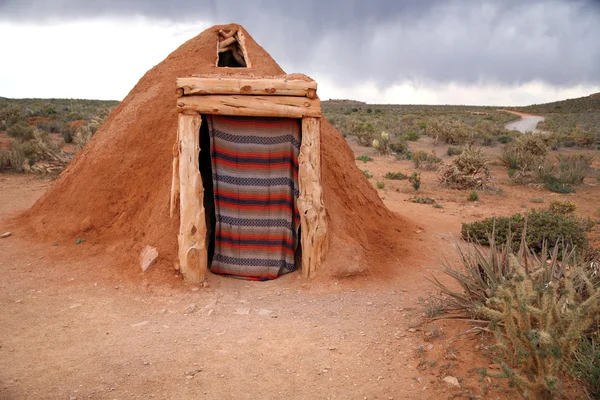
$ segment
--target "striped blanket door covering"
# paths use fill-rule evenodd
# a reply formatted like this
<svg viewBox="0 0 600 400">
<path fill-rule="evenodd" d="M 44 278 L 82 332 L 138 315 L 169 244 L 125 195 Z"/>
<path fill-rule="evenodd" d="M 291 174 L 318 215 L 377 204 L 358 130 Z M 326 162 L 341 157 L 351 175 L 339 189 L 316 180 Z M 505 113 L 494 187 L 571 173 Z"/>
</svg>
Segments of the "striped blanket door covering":
<svg viewBox="0 0 600 400">
<path fill-rule="evenodd" d="M 300 220 L 296 202 L 299 195 L 298 176 L 298 156 L 300 148 L 301 128 L 299 120 L 278 118 L 261 118 L 209 116 L 208 122 L 211 144 L 211 157 L 214 189 L 216 222 L 215 233 L 215 249 L 211 269 L 213 273 L 230 275 L 257 280 L 269 280 L 295 269 L 294 257 L 298 242 L 298 232 Z"/>
</svg>

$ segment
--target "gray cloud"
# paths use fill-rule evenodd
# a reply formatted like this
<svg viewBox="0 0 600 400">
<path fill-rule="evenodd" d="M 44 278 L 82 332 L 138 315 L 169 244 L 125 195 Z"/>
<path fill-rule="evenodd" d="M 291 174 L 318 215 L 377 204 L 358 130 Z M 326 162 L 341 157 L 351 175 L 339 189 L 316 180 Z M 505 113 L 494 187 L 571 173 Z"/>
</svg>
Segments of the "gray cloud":
<svg viewBox="0 0 600 400">
<path fill-rule="evenodd" d="M 600 83 L 600 2 L 596 0 L 507 0 L 503 1 L 483 0 L 403 0 L 310 0 L 299 2 L 268 0 L 248 1 L 240 0 L 218 1 L 107 0 L 102 1 L 54 0 L 0 0 L 0 18 L 44 22 L 60 19 L 88 18 L 101 16 L 114 17 L 139 15 L 175 21 L 203 20 L 216 23 L 239 22 L 287 69 L 327 75 L 337 83 L 369 80 L 383 86 L 396 82 L 411 80 L 416 82 L 476 84 L 485 83 L 514 84 L 538 80 L 557 86 Z"/>
</svg>

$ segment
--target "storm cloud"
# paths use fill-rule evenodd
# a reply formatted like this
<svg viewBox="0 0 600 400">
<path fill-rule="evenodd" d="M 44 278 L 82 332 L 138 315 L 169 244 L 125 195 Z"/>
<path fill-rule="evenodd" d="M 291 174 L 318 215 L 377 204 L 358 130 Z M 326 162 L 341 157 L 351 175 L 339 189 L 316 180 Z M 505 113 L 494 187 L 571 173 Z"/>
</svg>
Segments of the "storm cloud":
<svg viewBox="0 0 600 400">
<path fill-rule="evenodd" d="M 241 23 L 285 69 L 325 76 L 338 85 L 368 81 L 382 88 L 400 82 L 417 82 L 421 84 L 454 83 L 464 85 L 521 85 L 528 82 L 540 82 L 557 87 L 600 84 L 600 1 L 540 0 L 473 1 L 469 0 L 440 1 L 380 0 L 367 1 L 349 0 L 311 0 L 294 2 L 262 0 L 197 1 L 189 0 L 168 1 L 116 0 L 94 1 L 60 0 L 0 0 L 0 19 L 48 24 L 63 20 L 86 19 L 103 17 L 125 18 L 140 15 L 165 22 L 200 21 L 212 23 Z"/>
</svg>

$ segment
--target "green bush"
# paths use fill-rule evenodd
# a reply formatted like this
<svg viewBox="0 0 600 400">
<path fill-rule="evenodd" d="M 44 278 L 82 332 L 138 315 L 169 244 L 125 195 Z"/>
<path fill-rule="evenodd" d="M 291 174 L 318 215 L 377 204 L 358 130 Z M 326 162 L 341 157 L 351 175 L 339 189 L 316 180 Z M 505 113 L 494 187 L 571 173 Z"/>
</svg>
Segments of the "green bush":
<svg viewBox="0 0 600 400">
<path fill-rule="evenodd" d="M 369 179 L 373 177 L 373 174 L 371 174 L 366 170 L 362 170 L 363 173 L 367 179 Z"/>
<path fill-rule="evenodd" d="M 413 171 L 412 175 L 409 178 L 408 176 L 408 180 L 411 185 L 415 191 L 418 191 L 420 189 L 421 183 L 421 176 L 420 172 Z"/>
<path fill-rule="evenodd" d="M 509 135 L 499 135 L 497 139 L 499 143 L 506 144 L 512 141 L 512 137 Z"/>
<path fill-rule="evenodd" d="M 403 180 L 408 178 L 409 177 L 401 172 L 395 172 L 397 173 L 392 172 L 388 172 L 385 176 L 386 179 L 395 180 Z"/>
<path fill-rule="evenodd" d="M 377 189 L 384 189 L 385 185 L 385 183 L 383 182 L 378 182 L 376 183 Z"/>
<path fill-rule="evenodd" d="M 587 233 L 591 228 L 588 220 L 581 219 L 571 214 L 561 214 L 546 210 L 537 211 L 533 209 L 524 215 L 518 213 L 508 217 L 495 217 L 469 223 L 463 223 L 461 232 L 463 239 L 476 242 L 485 245 L 490 245 L 489 239 L 493 232 L 497 245 L 505 245 L 509 239 L 513 248 L 518 248 L 522 239 L 521 232 L 527 223 L 527 235 L 524 239 L 527 246 L 540 252 L 545 241 L 551 249 L 562 243 L 570 247 L 574 247 L 580 250 L 585 250 L 588 244 Z"/>
<path fill-rule="evenodd" d="M 479 200 L 479 196 L 477 192 L 475 191 L 471 191 L 468 196 L 468 201 L 473 202 L 477 201 Z"/>
<path fill-rule="evenodd" d="M 363 161 L 365 163 L 369 161 L 373 161 L 373 158 L 370 157 L 365 155 L 364 155 L 357 157 L 356 160 Z"/>
</svg>

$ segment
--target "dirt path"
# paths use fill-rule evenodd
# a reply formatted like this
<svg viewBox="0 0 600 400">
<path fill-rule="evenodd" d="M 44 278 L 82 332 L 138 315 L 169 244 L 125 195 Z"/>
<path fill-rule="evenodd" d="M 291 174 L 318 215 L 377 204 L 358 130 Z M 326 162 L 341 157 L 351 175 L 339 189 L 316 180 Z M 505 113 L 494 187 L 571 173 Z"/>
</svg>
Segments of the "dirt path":
<svg viewBox="0 0 600 400">
<path fill-rule="evenodd" d="M 590 180 L 573 195 L 556 195 L 539 188 L 510 186 L 502 167 L 494 166 L 495 183 L 504 190 L 499 193 L 481 193 L 479 202 L 468 202 L 464 192 L 439 189 L 434 172 L 422 171 L 422 188 L 417 195 L 405 181 L 384 180 L 385 172 L 413 170 L 411 161 L 375 156 L 373 162 L 357 164 L 375 176 L 369 181 L 386 183 L 379 193 L 390 210 L 403 213 L 418 225 L 418 239 L 411 243 L 419 258 L 388 260 L 398 267 L 395 275 L 383 281 L 370 276 L 336 281 L 303 280 L 297 272 L 269 282 L 251 282 L 210 275 L 208 289 L 185 285 L 175 272 L 151 268 L 143 275 L 137 265 L 118 266 L 105 249 L 97 249 L 85 243 L 33 243 L 15 228 L 14 236 L 0 240 L 0 316 L 0 398 L 5 399 L 282 399 L 391 399 L 490 398 L 515 398 L 517 394 L 505 388 L 504 383 L 481 378 L 480 371 L 491 363 L 484 355 L 486 341 L 477 336 L 459 334 L 469 328 L 465 324 L 444 320 L 423 324 L 425 313 L 435 311 L 434 290 L 427 277 L 440 276 L 440 258 L 457 261 L 453 247 L 460 235 L 461 223 L 492 215 L 507 215 L 529 207 L 544 207 L 553 199 L 576 201 L 580 214 L 593 217 L 597 207 L 597 186 Z M 0 232 L 5 232 L 10 216 L 29 207 L 52 183 L 29 176 L 0 174 Z M 444 154 L 445 149 L 433 147 L 429 139 L 422 139 L 410 147 Z M 407 201 L 416 195 L 434 198 L 441 208 Z M 458 377 L 461 386 L 453 389 L 441 380 L 447 376 Z M 372 149 L 353 146 L 356 155 L 371 154 Z"/>
<path fill-rule="evenodd" d="M 525 113 L 514 111 L 506 110 L 502 110 L 504 111 L 521 117 L 521 119 L 516 121 L 511 122 L 505 125 L 506 130 L 515 130 L 519 131 L 523 133 L 528 132 L 541 132 L 537 127 L 538 123 L 544 121 L 545 117 Z"/>
</svg>

